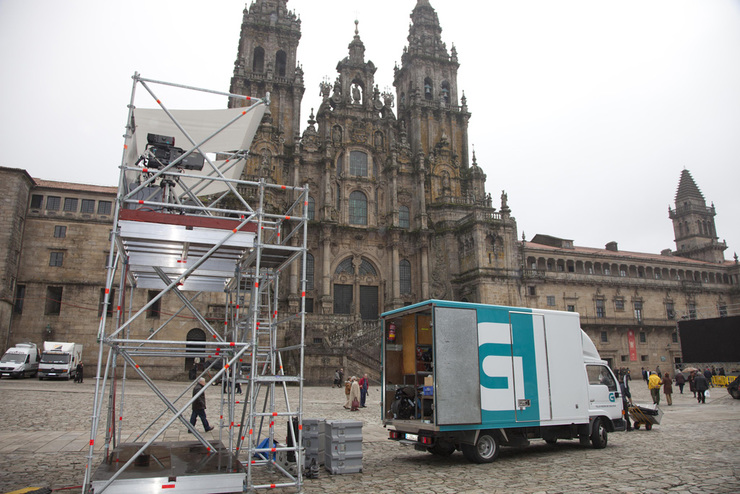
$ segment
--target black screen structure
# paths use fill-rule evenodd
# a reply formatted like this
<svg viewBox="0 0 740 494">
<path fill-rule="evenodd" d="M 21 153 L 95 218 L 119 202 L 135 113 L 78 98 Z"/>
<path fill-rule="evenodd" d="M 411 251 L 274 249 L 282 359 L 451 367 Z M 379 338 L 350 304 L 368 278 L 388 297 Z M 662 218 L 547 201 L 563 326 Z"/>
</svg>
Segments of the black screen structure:
<svg viewBox="0 0 740 494">
<path fill-rule="evenodd" d="M 682 352 L 682 361 L 687 362 L 740 362 L 740 316 L 732 316 L 709 319 L 683 320 L 678 322 L 678 328 Z"/>
</svg>

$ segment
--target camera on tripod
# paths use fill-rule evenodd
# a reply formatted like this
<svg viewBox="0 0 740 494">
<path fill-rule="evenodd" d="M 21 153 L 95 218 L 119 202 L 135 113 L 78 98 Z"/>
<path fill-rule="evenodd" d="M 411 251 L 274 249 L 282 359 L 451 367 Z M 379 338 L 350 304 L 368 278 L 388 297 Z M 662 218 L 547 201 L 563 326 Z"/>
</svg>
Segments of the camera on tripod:
<svg viewBox="0 0 740 494">
<path fill-rule="evenodd" d="M 148 143 L 146 147 L 149 153 L 147 160 L 147 166 L 150 168 L 161 168 L 167 166 L 185 153 L 182 148 L 175 147 L 175 138 L 170 136 L 166 136 L 148 133 L 147 138 Z M 176 164 L 178 168 L 190 170 L 202 170 L 204 163 L 204 156 L 195 150 Z"/>
</svg>

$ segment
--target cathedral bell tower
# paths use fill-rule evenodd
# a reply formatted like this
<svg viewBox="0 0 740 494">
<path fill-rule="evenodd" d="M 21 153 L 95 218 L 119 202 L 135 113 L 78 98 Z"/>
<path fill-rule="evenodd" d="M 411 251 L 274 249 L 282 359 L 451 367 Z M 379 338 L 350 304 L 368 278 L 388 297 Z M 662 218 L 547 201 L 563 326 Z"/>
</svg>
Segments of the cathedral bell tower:
<svg viewBox="0 0 740 494">
<path fill-rule="evenodd" d="M 693 259 L 717 263 L 721 263 L 725 260 L 723 253 L 727 247 L 725 242 L 718 242 L 714 221 L 715 211 L 714 205 L 708 208 L 704 198 L 688 170 L 683 169 L 675 198 L 675 209 L 669 209 L 669 217 L 672 218 L 677 250 L 676 255 Z"/>
<path fill-rule="evenodd" d="M 398 104 L 398 118 L 402 127 L 407 129 L 415 166 L 427 172 L 427 202 L 446 202 L 450 198 L 464 198 L 471 202 L 479 202 L 485 200 L 485 193 L 482 188 L 473 186 L 473 178 L 470 173 L 470 164 L 468 134 L 468 122 L 470 117 L 464 96 L 458 93 L 457 74 L 459 66 L 456 50 L 453 45 L 449 53 L 441 38 L 442 29 L 436 12 L 427 0 L 419 0 L 410 16 L 412 20 L 409 30 L 408 46 L 404 48 L 400 67 L 395 67 L 394 82 Z"/>
<path fill-rule="evenodd" d="M 260 98 L 270 93 L 270 104 L 253 142 L 248 161 L 244 173 L 244 178 L 252 180 L 263 178 L 275 183 L 293 183 L 294 177 L 287 171 L 294 158 L 295 147 L 300 137 L 300 108 L 304 91 L 303 71 L 297 62 L 297 49 L 301 35 L 301 22 L 294 12 L 288 11 L 285 0 L 255 0 L 248 8 L 244 8 L 238 52 L 229 92 Z M 230 101 L 229 107 L 250 103 L 242 101 Z"/>
</svg>

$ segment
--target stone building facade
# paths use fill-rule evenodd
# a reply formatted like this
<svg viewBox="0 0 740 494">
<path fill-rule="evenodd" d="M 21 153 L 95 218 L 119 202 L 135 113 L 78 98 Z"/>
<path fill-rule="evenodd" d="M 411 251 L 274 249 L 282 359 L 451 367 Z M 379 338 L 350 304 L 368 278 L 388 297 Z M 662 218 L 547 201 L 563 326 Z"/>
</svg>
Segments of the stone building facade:
<svg viewBox="0 0 740 494">
<path fill-rule="evenodd" d="M 574 311 L 581 313 L 583 326 L 613 367 L 667 367 L 681 358 L 675 322 L 682 317 L 712 317 L 737 314 L 740 302 L 738 261 L 724 261 L 725 244 L 719 242 L 714 225 L 715 206 L 708 206 L 687 170 L 682 173 L 670 219 L 674 223 L 676 250 L 657 254 L 622 252 L 614 242 L 601 249 L 576 246 L 572 241 L 545 235 L 521 240 L 504 191 L 495 205 L 486 188 L 486 177 L 469 147 L 468 128 L 472 115 L 457 79 L 458 61 L 456 49 L 445 45 L 438 16 L 427 0 L 418 0 L 411 14 L 408 43 L 394 72 L 394 92 L 380 92 L 375 81 L 376 66 L 367 59 L 357 24 L 345 58 L 338 61 L 336 79 L 319 84 L 320 94 L 303 130 L 300 126 L 300 107 L 305 89 L 297 52 L 301 35 L 299 16 L 287 9 L 286 0 L 255 0 L 244 12 L 231 92 L 260 97 L 270 92 L 271 104 L 255 136 L 243 178 L 310 188 L 306 280 L 306 378 L 309 383 L 330 382 L 335 368 L 344 367 L 346 373 L 378 372 L 379 313 L 431 298 Z M 65 199 L 114 201 L 116 189 L 33 180 L 21 171 L 2 169 L 27 190 L 12 198 L 20 226 L 0 235 L 9 252 L 2 254 L 4 312 L 16 307 L 6 341 L 43 341 L 48 326 L 56 339 L 84 339 L 86 356 L 95 343 L 111 217 L 98 213 L 64 213 Z M 294 262 L 282 287 L 282 312 L 298 311 L 301 266 Z M 170 338 L 196 341 L 205 335 L 195 321 L 182 318 L 168 329 Z M 49 288 L 62 287 L 63 304 L 60 314 L 48 314 Z M 60 196 L 62 207 L 52 214 L 33 197 Z M 140 308 L 153 294 L 146 290 L 134 290 L 131 305 Z M 219 301 L 199 300 L 203 312 L 219 318 Z M 7 268 L 12 246 L 23 243 L 19 266 Z M 161 370 L 161 376 L 183 374 L 187 362 L 181 367 Z M 174 313 L 175 302 L 164 298 L 161 313 Z M 53 253 L 63 253 L 63 267 L 50 265 Z M 57 227 L 68 227 L 65 239 L 53 236 Z M 159 321 L 152 315 L 152 328 L 136 328 L 145 336 Z M 282 336 L 289 344 L 296 336 L 289 331 Z M 287 210 L 287 204 L 274 204 L 276 210 Z"/>
</svg>

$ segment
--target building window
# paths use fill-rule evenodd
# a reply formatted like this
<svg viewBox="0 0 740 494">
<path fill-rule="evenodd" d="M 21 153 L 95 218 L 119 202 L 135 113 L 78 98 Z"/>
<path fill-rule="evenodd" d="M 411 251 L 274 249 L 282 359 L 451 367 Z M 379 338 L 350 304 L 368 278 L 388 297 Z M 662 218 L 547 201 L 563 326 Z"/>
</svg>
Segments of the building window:
<svg viewBox="0 0 740 494">
<path fill-rule="evenodd" d="M 368 173 L 368 167 L 367 165 L 368 157 L 366 153 L 359 151 L 350 151 L 350 175 L 357 176 L 367 177 Z"/>
<path fill-rule="evenodd" d="M 616 299 L 615 302 L 615 310 L 620 311 L 624 311 L 624 300 L 622 299 Z"/>
<path fill-rule="evenodd" d="M 15 314 L 22 314 L 26 290 L 26 285 L 17 285 L 16 290 L 13 309 Z"/>
<path fill-rule="evenodd" d="M 620 270 L 620 277 L 625 277 L 627 276 L 627 272 L 625 270 L 621 269 Z"/>
<path fill-rule="evenodd" d="M 627 362 L 629 357 L 627 356 L 629 355 L 621 355 L 620 359 L 622 363 L 623 362 Z"/>
<path fill-rule="evenodd" d="M 43 201 L 43 196 L 34 194 L 33 196 L 32 194 L 30 206 L 33 209 L 39 209 L 42 207 Z"/>
<path fill-rule="evenodd" d="M 308 313 L 313 313 L 314 311 L 314 302 L 313 298 L 305 298 L 305 312 Z"/>
<path fill-rule="evenodd" d="M 567 311 L 570 312 L 575 312 L 575 305 L 567 305 Z"/>
<path fill-rule="evenodd" d="M 110 291 L 110 295 L 108 299 L 108 303 L 106 313 L 107 317 L 112 317 L 113 313 L 113 309 L 115 305 L 115 289 L 111 287 Z M 100 291 L 98 317 L 101 317 L 103 313 L 103 308 L 105 304 L 105 288 L 101 288 Z"/>
<path fill-rule="evenodd" d="M 672 335 L 672 342 L 674 343 L 678 343 L 678 336 L 677 332 L 673 332 Z"/>
<path fill-rule="evenodd" d="M 77 212 L 78 204 L 78 199 L 76 198 L 65 198 L 64 202 L 63 211 L 68 212 Z"/>
<path fill-rule="evenodd" d="M 697 317 L 696 307 L 694 303 L 690 303 L 688 304 L 688 308 L 689 318 L 692 319 L 696 319 Z"/>
<path fill-rule="evenodd" d="M 535 296 L 536 294 L 536 287 L 534 286 L 529 286 L 528 289 L 528 294 L 531 296 Z"/>
<path fill-rule="evenodd" d="M 399 211 L 399 227 L 408 229 L 410 226 L 410 221 L 409 208 L 406 206 L 400 206 Z"/>
<path fill-rule="evenodd" d="M 81 208 L 81 213 L 86 213 L 90 214 L 94 213 L 95 209 L 95 202 L 94 200 L 86 199 L 82 199 Z"/>
<path fill-rule="evenodd" d="M 667 302 L 665 303 L 666 311 L 666 318 L 672 321 L 675 317 L 675 313 L 674 304 L 673 302 Z"/>
<path fill-rule="evenodd" d="M 98 206 L 98 210 L 97 214 L 104 215 L 109 215 L 111 214 L 112 206 L 112 202 L 110 201 L 99 201 Z"/>
<path fill-rule="evenodd" d="M 349 223 L 355 225 L 367 225 L 367 199 L 364 193 L 359 191 L 355 191 L 350 194 L 349 201 Z"/>
<path fill-rule="evenodd" d="M 146 319 L 158 319 L 160 316 L 161 310 L 161 298 L 155 301 L 147 310 L 146 315 Z M 148 290 L 147 298 L 149 303 L 161 292 L 158 290 Z M 111 314 L 109 311 L 109 315 Z"/>
<path fill-rule="evenodd" d="M 555 305 L 555 296 L 547 296 L 546 299 L 547 306 L 554 307 Z"/>
<path fill-rule="evenodd" d="M 604 300 L 596 300 L 596 317 L 599 318 L 604 318 L 606 317 L 605 308 L 605 304 Z"/>
<path fill-rule="evenodd" d="M 610 275 L 611 273 L 610 269 L 607 267 L 608 268 L 604 268 L 604 275 Z"/>
<path fill-rule="evenodd" d="M 648 355 L 642 355 L 641 354 L 640 359 L 642 362 L 646 362 L 650 359 L 648 359 Z"/>
<path fill-rule="evenodd" d="M 253 72 L 262 74 L 264 71 L 264 64 L 265 52 L 262 47 L 255 47 L 253 54 L 253 61 L 252 68 Z"/>
<path fill-rule="evenodd" d="M 433 96 L 432 91 L 432 83 L 431 78 L 427 77 L 424 81 L 424 96 L 425 100 L 432 100 Z"/>
<path fill-rule="evenodd" d="M 67 227 L 65 226 L 60 226 L 58 225 L 54 227 L 54 237 L 57 238 L 65 238 L 66 236 L 66 231 Z"/>
<path fill-rule="evenodd" d="M 348 257 L 339 264 L 335 272 L 338 275 L 344 273 L 351 275 L 354 275 L 354 269 L 351 257 Z"/>
<path fill-rule="evenodd" d="M 400 291 L 401 295 L 407 295 L 411 293 L 411 268 L 409 260 L 401 260 L 399 264 Z"/>
<path fill-rule="evenodd" d="M 364 276 L 368 275 L 373 276 L 377 276 L 377 273 L 373 265 L 366 259 L 362 257 L 358 272 L 359 276 Z"/>
<path fill-rule="evenodd" d="M 642 330 L 639 334 L 639 342 L 642 343 L 646 343 L 646 333 L 643 331 Z"/>
<path fill-rule="evenodd" d="M 315 202 L 314 198 L 309 196 L 308 201 L 307 208 L 307 212 L 308 220 L 315 220 Z"/>
<path fill-rule="evenodd" d="M 728 313 L 727 312 L 727 306 L 723 304 L 722 304 L 718 306 L 719 317 L 727 317 Z"/>
<path fill-rule="evenodd" d="M 635 301 L 634 304 L 634 310 L 635 318 L 638 322 L 642 321 L 642 302 L 640 301 Z"/>
<path fill-rule="evenodd" d="M 55 267 L 59 267 L 63 265 L 63 261 L 64 253 L 62 252 L 52 252 L 51 251 L 50 256 L 49 266 Z"/>
<path fill-rule="evenodd" d="M 47 198 L 46 209 L 52 211 L 58 211 L 60 208 L 61 201 L 61 197 L 54 196 L 50 196 L 48 197 Z"/>
<path fill-rule="evenodd" d="M 306 252 L 306 283 L 305 290 L 314 290 L 314 258 L 312 254 Z"/>
<path fill-rule="evenodd" d="M 608 335 L 607 331 L 601 331 L 600 334 L 600 341 L 603 343 L 608 343 Z"/>
<path fill-rule="evenodd" d="M 63 287 L 55 287 L 49 286 L 47 289 L 44 315 L 60 315 L 61 310 L 62 298 Z"/>
</svg>

